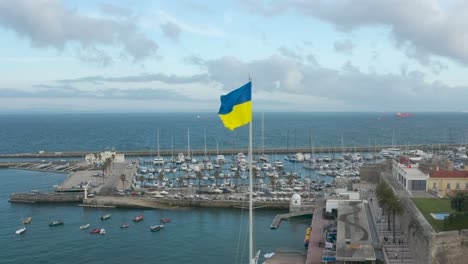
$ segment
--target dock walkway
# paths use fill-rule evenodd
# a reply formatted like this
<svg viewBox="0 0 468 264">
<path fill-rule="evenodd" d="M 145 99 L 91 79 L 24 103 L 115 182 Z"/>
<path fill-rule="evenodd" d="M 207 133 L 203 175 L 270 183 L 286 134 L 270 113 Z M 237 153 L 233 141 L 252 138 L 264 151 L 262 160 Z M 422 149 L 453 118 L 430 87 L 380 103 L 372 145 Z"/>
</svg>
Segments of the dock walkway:
<svg viewBox="0 0 468 264">
<path fill-rule="evenodd" d="M 297 212 L 292 213 L 282 214 L 277 214 L 274 219 L 270 227 L 272 229 L 277 229 L 279 226 L 282 220 L 288 219 L 292 217 L 300 216 L 305 215 L 309 215 L 313 214 L 312 210 L 306 210 Z"/>
<path fill-rule="evenodd" d="M 332 221 L 324 219 L 322 216 L 323 207 L 316 207 L 313 213 L 312 224 L 312 228 L 307 255 L 307 259 L 306 264 L 322 264 L 322 257 L 324 248 L 318 245 L 323 245 L 325 240 L 324 238 L 323 227 L 328 224 L 332 223 Z"/>
</svg>

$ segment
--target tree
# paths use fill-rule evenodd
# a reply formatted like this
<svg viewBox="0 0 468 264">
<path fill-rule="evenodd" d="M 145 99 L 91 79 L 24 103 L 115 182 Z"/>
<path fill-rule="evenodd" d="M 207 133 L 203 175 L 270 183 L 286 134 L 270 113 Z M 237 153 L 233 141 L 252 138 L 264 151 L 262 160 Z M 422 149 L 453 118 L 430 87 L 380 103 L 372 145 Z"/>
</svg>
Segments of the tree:
<svg viewBox="0 0 468 264">
<path fill-rule="evenodd" d="M 240 178 L 240 174 L 239 170 L 236 170 L 234 173 L 233 178 L 234 176 L 235 182 L 236 188 L 238 184 L 238 179 Z"/>
<path fill-rule="evenodd" d="M 145 187 L 144 186 L 144 183 L 145 177 L 142 175 L 137 178 L 140 180 L 141 184 L 141 188 Z"/>
<path fill-rule="evenodd" d="M 201 187 L 201 180 L 203 179 L 203 175 L 201 171 L 202 170 L 196 172 L 196 177 L 198 180 L 198 186 L 200 190 Z"/>
<path fill-rule="evenodd" d="M 125 184 L 126 178 L 125 174 L 122 173 L 120 176 L 120 180 L 122 181 L 123 189 L 125 192 Z"/>
<path fill-rule="evenodd" d="M 288 185 L 291 187 L 294 181 L 294 174 L 291 172 L 287 174 L 287 177 Z"/>
<path fill-rule="evenodd" d="M 271 178 L 270 176 L 270 182 L 272 186 L 272 190 L 275 191 L 276 187 L 277 181 L 276 177 L 272 176 Z"/>
<path fill-rule="evenodd" d="M 396 221 L 395 220 L 396 216 L 399 215 L 403 214 L 404 210 L 400 200 L 393 192 L 388 198 L 387 201 L 387 208 L 389 212 L 389 215 L 392 214 L 393 218 L 393 243 L 395 243 L 395 225 Z"/>
<path fill-rule="evenodd" d="M 382 209 L 382 216 L 384 216 L 385 212 L 388 208 L 389 198 L 391 198 L 391 196 L 394 196 L 393 191 L 387 182 L 382 182 L 377 185 L 376 190 L 376 195 L 378 202 L 379 205 Z M 390 212 L 387 212 L 387 216 L 388 230 L 392 230 L 390 228 L 390 216 L 391 216 Z"/>
<path fill-rule="evenodd" d="M 217 187 L 219 185 L 217 183 L 220 175 L 220 171 L 219 170 L 215 170 L 214 175 L 213 175 L 215 179 L 215 183 Z"/>
</svg>

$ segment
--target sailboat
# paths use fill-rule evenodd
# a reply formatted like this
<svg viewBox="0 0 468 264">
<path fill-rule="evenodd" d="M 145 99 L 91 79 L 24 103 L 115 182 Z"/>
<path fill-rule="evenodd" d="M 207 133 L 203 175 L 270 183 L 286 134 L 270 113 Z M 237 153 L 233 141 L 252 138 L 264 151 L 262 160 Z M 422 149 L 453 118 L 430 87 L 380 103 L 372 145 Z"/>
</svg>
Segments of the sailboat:
<svg viewBox="0 0 468 264">
<path fill-rule="evenodd" d="M 269 163 L 270 160 L 268 155 L 265 154 L 264 149 L 264 114 L 262 111 L 262 131 L 261 129 L 262 135 L 262 154 L 259 158 L 260 161 L 265 163 Z"/>
<path fill-rule="evenodd" d="M 157 147 L 158 155 L 154 158 L 153 163 L 155 165 L 164 165 L 164 159 L 161 155 L 160 157 L 160 152 L 159 135 L 159 130 L 158 128 L 157 135 Z"/>
</svg>

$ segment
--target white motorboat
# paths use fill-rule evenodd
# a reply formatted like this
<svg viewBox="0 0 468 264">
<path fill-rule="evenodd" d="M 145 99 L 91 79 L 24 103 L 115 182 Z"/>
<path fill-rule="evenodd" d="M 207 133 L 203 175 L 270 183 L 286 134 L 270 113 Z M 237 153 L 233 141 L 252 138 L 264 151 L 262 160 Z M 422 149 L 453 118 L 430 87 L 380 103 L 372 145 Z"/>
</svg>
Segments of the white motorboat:
<svg viewBox="0 0 468 264">
<path fill-rule="evenodd" d="M 18 235 L 24 234 L 26 231 L 26 227 L 23 227 L 23 228 L 16 230 L 15 234 L 16 233 Z"/>
</svg>

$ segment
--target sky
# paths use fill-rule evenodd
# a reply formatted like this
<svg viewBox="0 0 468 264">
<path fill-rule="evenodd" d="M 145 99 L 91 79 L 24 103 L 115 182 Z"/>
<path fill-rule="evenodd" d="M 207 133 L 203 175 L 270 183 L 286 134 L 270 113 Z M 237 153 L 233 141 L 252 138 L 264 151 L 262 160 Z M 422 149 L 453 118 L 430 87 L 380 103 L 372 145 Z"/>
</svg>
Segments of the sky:
<svg viewBox="0 0 468 264">
<path fill-rule="evenodd" d="M 253 111 L 292 112 L 413 112 L 468 111 L 468 1 L 404 0 L 318 0 L 262 1 L 258 0 L 208 1 L 179 0 L 171 1 L 116 1 L 0 0 L 0 113 L 25 112 L 217 112 L 219 108 L 219 97 L 245 84 L 252 77 Z"/>
</svg>

